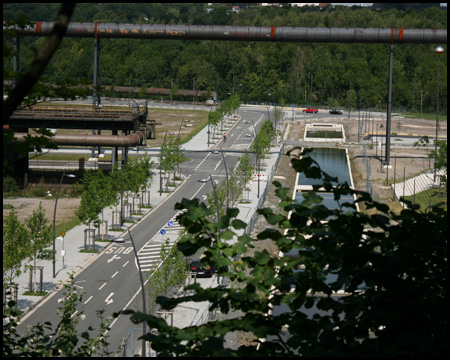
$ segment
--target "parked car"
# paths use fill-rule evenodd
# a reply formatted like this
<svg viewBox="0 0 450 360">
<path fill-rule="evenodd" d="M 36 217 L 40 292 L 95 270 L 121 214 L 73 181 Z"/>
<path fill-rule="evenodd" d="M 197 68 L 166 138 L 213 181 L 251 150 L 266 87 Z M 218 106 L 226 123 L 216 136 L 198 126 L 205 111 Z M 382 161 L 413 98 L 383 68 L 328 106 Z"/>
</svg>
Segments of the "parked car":
<svg viewBox="0 0 450 360">
<path fill-rule="evenodd" d="M 206 101 L 206 106 L 213 106 L 218 104 L 217 100 L 213 100 L 209 99 L 207 100 Z"/>
<path fill-rule="evenodd" d="M 197 277 L 212 277 L 215 271 L 216 270 L 212 267 L 204 267 L 201 265 L 199 260 L 195 260 L 191 262 L 190 262 L 188 266 L 188 268 L 191 272 L 196 273 Z"/>
<path fill-rule="evenodd" d="M 330 114 L 334 114 L 341 115 L 344 113 L 342 111 L 334 109 L 333 109 L 329 111 Z"/>
<path fill-rule="evenodd" d="M 306 109 L 303 109 L 303 112 L 306 113 L 316 113 L 319 111 L 314 107 L 310 107 Z"/>
</svg>

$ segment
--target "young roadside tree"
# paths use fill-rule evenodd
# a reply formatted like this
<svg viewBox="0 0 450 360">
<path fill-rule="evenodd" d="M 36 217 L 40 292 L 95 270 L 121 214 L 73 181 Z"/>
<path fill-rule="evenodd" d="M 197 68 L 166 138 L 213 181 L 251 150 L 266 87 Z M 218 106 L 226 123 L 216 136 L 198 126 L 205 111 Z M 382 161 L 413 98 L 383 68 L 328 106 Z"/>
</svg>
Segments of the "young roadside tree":
<svg viewBox="0 0 450 360">
<path fill-rule="evenodd" d="M 217 212 L 219 212 L 219 215 L 222 216 L 225 214 L 227 203 L 227 185 L 226 180 L 218 184 L 214 184 L 214 190 L 206 195 L 207 197 L 208 208 L 213 212 L 211 219 L 217 219 Z"/>
<path fill-rule="evenodd" d="M 210 112 L 209 117 L 209 123 L 213 131 L 212 133 L 211 142 L 214 142 L 214 138 L 217 127 L 222 117 L 222 113 L 220 111 L 216 110 L 212 112 Z"/>
<path fill-rule="evenodd" d="M 227 242 L 235 236 L 235 231 L 246 227 L 245 223 L 236 219 L 239 211 L 231 208 L 218 222 L 211 222 L 208 218 L 213 212 L 197 200 L 184 199 L 175 208 L 188 210 L 177 218 L 191 236 L 182 238 L 177 245 L 186 257 L 204 246 L 204 263 L 215 267 L 220 276 L 228 278 L 235 287 L 203 289 L 198 283 L 185 288 L 195 290 L 195 295 L 174 299 L 160 297 L 157 302 L 167 311 L 186 301 L 210 301 L 210 310 L 218 310 L 224 314 L 237 310 L 245 314 L 232 319 L 211 321 L 205 324 L 181 329 L 169 326 L 163 319 L 130 311 L 132 320 L 137 323 L 144 321 L 157 332 L 148 333 L 145 337 L 160 356 L 397 356 L 447 356 L 447 212 L 437 207 L 425 214 L 417 212 L 417 207 L 412 205 L 398 215 L 390 211 L 387 205 L 374 202 L 367 193 L 354 191 L 346 183 L 333 188 L 329 176 L 321 171 L 316 162 L 309 157 L 291 161 L 295 169 L 306 173 L 308 177 L 323 179 L 326 191 L 333 192 L 336 200 L 346 194 L 356 194 L 366 207 L 376 209 L 377 213 L 368 215 L 357 212 L 354 204 L 344 204 L 355 211 L 331 210 L 324 206 L 320 194 L 312 191 L 303 195 L 305 199 L 301 204 L 293 200 L 288 190 L 275 181 L 281 206 L 286 212 L 293 211 L 290 217 L 274 213 L 270 208 L 258 210 L 272 227 L 260 232 L 255 240 L 246 235 L 237 236 L 238 241 L 232 244 Z M 245 331 L 253 340 L 235 350 L 226 347 L 225 335 L 233 331 Z M 267 250 L 255 251 L 250 257 L 246 253 L 256 239 L 272 239 L 281 252 L 274 257 Z"/>
<path fill-rule="evenodd" d="M 434 166 L 436 170 L 440 169 L 444 169 L 445 171 L 444 175 L 441 176 L 441 182 L 446 188 L 447 184 L 447 140 L 434 140 L 434 144 L 438 146 L 437 153 L 435 149 L 428 153 L 428 147 L 427 147 L 430 142 L 429 136 L 424 136 L 414 143 L 414 146 L 418 148 L 418 149 L 422 148 L 426 148 L 428 157 L 435 160 Z"/>
<path fill-rule="evenodd" d="M 145 190 L 147 186 L 147 182 L 149 178 L 151 178 L 150 172 L 153 162 L 151 162 L 149 157 L 146 155 L 137 161 L 128 163 L 125 170 L 126 182 L 127 190 L 133 193 L 136 198 L 139 194 L 139 193 Z"/>
<path fill-rule="evenodd" d="M 266 119 L 263 123 L 253 143 L 252 148 L 256 155 L 256 163 L 255 167 L 258 172 L 261 166 L 261 162 L 266 156 L 270 149 L 270 144 L 274 137 L 275 138 L 276 134 L 270 120 Z"/>
<path fill-rule="evenodd" d="M 89 230 L 92 222 L 96 228 L 98 227 L 100 222 L 99 215 L 103 208 L 102 203 L 98 201 L 97 193 L 96 189 L 98 184 L 93 182 L 88 188 L 82 192 L 80 205 L 79 209 L 75 212 L 78 217 L 84 224 L 88 225 Z"/>
<path fill-rule="evenodd" d="M 447 154 L 448 156 L 447 149 L 447 141 L 445 140 L 434 140 L 435 144 L 436 142 L 438 147 L 437 152 L 434 150 L 431 151 L 429 156 L 436 159 L 435 166 L 436 169 L 444 169 L 445 171 L 444 175 L 441 176 L 441 179 L 442 185 L 443 183 L 446 188 L 447 184 Z"/>
<path fill-rule="evenodd" d="M 20 222 L 14 209 L 9 214 L 4 221 L 3 232 L 3 281 L 4 291 L 6 287 L 11 288 L 15 277 L 19 276 L 21 272 L 20 270 L 22 262 L 29 254 L 31 249 L 29 241 L 30 237 L 27 229 L 24 224 Z"/>
<path fill-rule="evenodd" d="M 90 217 L 93 221 L 97 220 L 94 213 L 100 209 L 102 215 L 102 222 L 103 220 L 103 209 L 108 206 L 113 204 L 115 200 L 115 195 L 110 175 L 106 176 L 102 170 L 99 169 L 95 171 L 88 171 L 84 173 L 83 180 L 82 205 L 80 215 L 81 216 L 80 220 L 85 221 Z M 89 207 L 93 207 L 92 209 L 88 209 Z"/>
<path fill-rule="evenodd" d="M 251 159 L 250 155 L 246 152 L 240 156 L 238 160 L 239 164 L 236 169 L 236 172 L 235 172 L 239 182 L 242 183 L 242 186 L 246 184 L 251 178 L 252 174 L 252 166 Z"/>
<path fill-rule="evenodd" d="M 281 133 L 281 127 L 283 112 L 282 114 L 283 108 L 280 106 L 274 106 L 273 115 L 274 113 L 274 125 L 275 133 L 277 134 L 279 130 L 280 130 Z"/>
<path fill-rule="evenodd" d="M 168 175 L 167 180 L 167 186 L 170 181 L 170 174 L 172 171 L 172 179 L 175 179 L 176 173 L 179 169 L 179 165 L 184 161 L 185 161 L 184 152 L 181 147 L 181 143 L 179 138 L 174 139 L 169 139 L 165 144 L 162 156 L 162 168 L 166 171 Z"/>
<path fill-rule="evenodd" d="M 33 268 L 34 290 L 35 294 L 37 292 L 36 283 L 36 260 L 41 259 L 51 260 L 53 257 L 53 250 L 46 249 L 45 247 L 51 243 L 53 237 L 52 228 L 49 221 L 45 216 L 45 212 L 40 201 L 38 209 L 33 211 L 31 216 L 26 219 L 25 221 L 28 231 L 31 253 L 30 257 L 33 262 Z"/>
<path fill-rule="evenodd" d="M 186 278 L 188 272 L 185 259 L 180 251 L 172 244 L 170 244 L 170 240 L 168 237 L 161 246 L 160 256 L 158 260 L 154 265 L 146 286 L 146 293 L 148 300 L 147 308 L 149 313 L 154 313 L 157 307 L 156 300 L 158 296 L 162 295 L 166 296 L 171 287 L 182 285 Z"/>
</svg>

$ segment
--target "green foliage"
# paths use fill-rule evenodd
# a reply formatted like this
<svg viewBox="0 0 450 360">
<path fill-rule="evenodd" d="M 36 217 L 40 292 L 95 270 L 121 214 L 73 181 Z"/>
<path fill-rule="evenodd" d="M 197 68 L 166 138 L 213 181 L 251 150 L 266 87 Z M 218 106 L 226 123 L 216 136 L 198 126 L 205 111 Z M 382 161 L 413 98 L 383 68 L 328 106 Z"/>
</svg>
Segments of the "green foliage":
<svg viewBox="0 0 450 360">
<path fill-rule="evenodd" d="M 218 310 L 225 314 L 231 311 L 241 311 L 245 314 L 234 318 L 181 329 L 169 326 L 162 320 L 152 316 L 135 313 L 131 317 L 135 323 L 147 321 L 148 325 L 159 331 L 145 336 L 160 356 L 294 356 L 300 354 L 306 356 L 445 356 L 447 352 L 447 262 L 446 258 L 447 228 L 446 212 L 438 208 L 426 214 L 417 213 L 415 206 L 404 210 L 399 215 L 389 212 L 388 206 L 373 201 L 368 194 L 350 189 L 347 184 L 331 189 L 329 176 L 319 169 L 311 171 L 316 177 L 324 179 L 325 187 L 334 193 L 336 199 L 345 194 L 354 194 L 369 207 L 379 211 L 371 215 L 329 209 L 322 205 L 322 198 L 313 192 L 306 194 L 304 202 L 298 203 L 291 199 L 288 191 L 275 182 L 281 206 L 285 211 L 292 211 L 291 216 L 275 215 L 272 209 L 262 209 L 258 211 L 272 225 L 258 235 L 256 239 L 271 239 L 282 253 L 273 256 L 266 250 L 254 251 L 250 257 L 247 252 L 252 246 L 253 239 L 246 235 L 237 236 L 232 226 L 242 228 L 245 224 L 236 220 L 238 209 L 229 209 L 219 222 L 210 222 L 211 211 L 197 200 L 184 199 L 175 208 L 188 210 L 177 218 L 190 234 L 179 241 L 178 247 L 187 256 L 201 247 L 205 249 L 204 262 L 217 268 L 219 275 L 231 280 L 232 287 L 204 289 L 197 285 L 189 286 L 196 294 L 176 299 L 158 298 L 162 308 L 169 310 L 186 301 L 210 301 L 210 310 Z M 230 331 L 245 331 L 253 336 L 254 341 L 235 350 L 226 349 L 224 338 Z M 297 169 L 307 170 L 316 165 L 308 156 L 292 164 Z M 238 239 L 235 245 L 227 242 L 234 236 Z M 272 310 L 279 307 L 286 309 L 280 313 Z M 219 238 L 219 229 L 224 235 Z"/>
<path fill-rule="evenodd" d="M 80 206 L 76 213 L 79 219 L 84 223 L 89 226 L 93 221 L 97 227 L 100 223 L 99 214 L 104 208 L 113 204 L 118 200 L 117 194 L 124 194 L 127 190 L 136 193 L 145 188 L 149 177 L 149 172 L 152 165 L 148 157 L 144 156 L 140 161 L 134 162 L 127 162 L 126 166 L 122 169 L 115 168 L 109 175 L 105 175 L 102 170 L 90 171 L 84 171 L 82 183 L 83 183 Z"/>
<path fill-rule="evenodd" d="M 19 191 L 17 184 L 13 177 L 9 176 L 4 176 L 3 179 L 3 193 L 15 193 Z"/>
<path fill-rule="evenodd" d="M 95 183 L 91 183 L 95 186 L 91 186 L 86 190 L 82 192 L 80 206 L 76 213 L 79 219 L 85 224 L 90 226 L 91 223 L 95 221 L 98 226 L 99 220 L 98 216 L 100 212 L 103 208 L 98 200 L 97 194 L 95 189 L 97 184 Z"/>
<path fill-rule="evenodd" d="M 276 134 L 272 124 L 267 118 L 263 123 L 253 143 L 252 148 L 255 152 L 259 159 L 263 158 L 265 154 L 267 154 L 270 148 L 271 141 L 275 138 Z"/>
<path fill-rule="evenodd" d="M 441 176 L 441 181 L 446 187 L 447 183 L 447 141 L 445 140 L 434 140 L 435 143 L 437 143 L 437 149 L 438 147 L 437 153 L 435 150 L 431 151 L 429 156 L 433 158 L 436 158 L 436 162 L 435 165 L 436 169 L 445 169 L 445 175 Z"/>
<path fill-rule="evenodd" d="M 437 153 L 434 149 L 427 156 L 436 160 L 434 165 L 436 169 L 445 169 L 445 174 L 441 176 L 441 183 L 447 186 L 447 140 L 434 140 L 435 146 L 436 144 L 438 148 Z M 424 148 L 430 143 L 429 136 L 424 136 L 414 143 L 414 147 L 415 146 L 419 148 L 424 147 Z"/>
<path fill-rule="evenodd" d="M 168 290 L 172 287 L 182 285 L 187 275 L 187 269 L 185 260 L 181 252 L 176 248 L 178 247 L 170 245 L 170 239 L 167 238 L 161 248 L 159 260 L 156 263 L 155 267 L 152 271 L 146 287 L 146 295 L 148 300 L 147 311 L 152 314 L 156 308 L 156 298 L 162 295 L 167 296 Z"/>
<path fill-rule="evenodd" d="M 3 226 L 3 271 L 4 287 L 8 282 L 11 284 L 14 278 L 19 275 L 22 261 L 29 255 L 30 251 L 29 232 L 22 222 L 18 220 L 17 214 L 13 208 L 5 219 Z"/>
<path fill-rule="evenodd" d="M 179 167 L 186 159 L 184 152 L 181 145 L 181 141 L 179 137 L 167 140 L 166 141 L 162 150 L 160 168 L 164 170 L 167 173 L 173 173 L 172 179 L 175 179 L 176 173 L 179 169 Z M 168 175 L 166 186 L 169 184 L 170 177 Z"/>
<path fill-rule="evenodd" d="M 44 357 L 49 357 L 60 356 L 64 357 L 83 356 L 90 356 L 97 354 L 104 356 L 108 356 L 108 344 L 104 334 L 108 327 L 110 320 L 104 321 L 100 314 L 102 322 L 97 335 L 91 337 L 92 328 L 82 334 L 78 334 L 76 330 L 76 326 L 85 316 L 82 310 L 78 312 L 77 306 L 82 300 L 82 294 L 75 289 L 73 275 L 72 273 L 70 281 L 63 284 L 65 291 L 65 295 L 61 304 L 57 311 L 61 319 L 59 323 L 54 326 L 48 322 L 34 326 L 27 330 L 25 334 L 17 334 L 17 327 L 19 319 L 19 314 L 15 308 L 15 302 L 8 302 L 7 306 L 3 313 L 3 356 Z"/>
<path fill-rule="evenodd" d="M 246 152 L 240 156 L 238 160 L 239 164 L 236 169 L 236 175 L 238 179 L 239 182 L 243 185 L 247 183 L 251 178 L 252 174 L 252 168 L 251 159 L 250 155 Z"/>
<path fill-rule="evenodd" d="M 49 221 L 45 216 L 45 211 L 42 207 L 41 201 L 37 210 L 33 210 L 32 215 L 25 220 L 25 225 L 27 226 L 32 246 L 32 256 L 34 260 L 39 259 L 52 259 L 53 254 L 51 250 L 46 250 L 45 247 L 51 242 L 53 237 L 52 232 L 52 227 Z"/>
<path fill-rule="evenodd" d="M 251 159 L 249 153 L 245 153 L 239 157 L 239 163 L 234 172 L 232 170 L 228 170 L 228 181 L 224 181 L 217 185 L 214 183 L 214 191 L 208 194 L 207 193 L 208 208 L 212 210 L 214 214 L 210 217 L 215 218 L 218 210 L 221 216 L 225 215 L 227 208 L 231 204 L 236 203 L 242 193 L 243 188 L 251 178 L 253 172 L 251 164 Z M 216 208 L 218 204 L 219 209 Z M 216 196 L 217 198 L 217 205 L 216 202 Z"/>
<path fill-rule="evenodd" d="M 102 46 L 102 85 L 149 86 L 170 89 L 173 98 L 175 89 L 192 89 L 195 78 L 195 90 L 215 91 L 219 100 L 228 98 L 228 94 L 237 94 L 245 101 L 281 102 L 301 104 L 327 104 L 334 107 L 348 106 L 347 92 L 351 86 L 356 95 L 355 103 L 351 103 L 352 108 L 359 105 L 385 107 L 389 49 L 385 44 L 289 43 L 196 41 L 107 39 Z M 239 13 L 231 13 L 231 4 L 214 4 L 210 13 L 206 11 L 207 4 L 146 3 L 129 6 L 115 4 L 100 3 L 96 4 L 78 4 L 73 16 L 73 21 L 94 22 L 179 24 L 257 26 L 396 28 L 447 28 L 447 12 L 432 7 L 424 11 L 410 10 L 383 10 L 379 11 L 338 6 L 324 10 L 313 7 L 262 7 L 242 8 Z M 437 57 L 431 45 L 402 44 L 395 47 L 393 105 L 415 110 L 431 111 L 435 109 Z M 71 38 L 64 40 L 45 72 L 48 83 L 64 79 L 80 80 L 92 78 L 92 40 Z M 44 3 L 31 6 L 11 3 L 4 6 L 4 19 L 13 19 L 24 13 L 33 21 L 51 21 L 50 15 L 55 13 L 55 7 Z M 441 57 L 440 110 L 447 112 L 446 56 L 445 52 Z M 34 55 L 29 45 L 36 40 L 30 37 L 22 40 L 21 59 L 27 65 Z M 12 47 L 9 40 L 5 43 L 10 50 L 3 60 L 6 78 L 10 77 Z"/>
</svg>

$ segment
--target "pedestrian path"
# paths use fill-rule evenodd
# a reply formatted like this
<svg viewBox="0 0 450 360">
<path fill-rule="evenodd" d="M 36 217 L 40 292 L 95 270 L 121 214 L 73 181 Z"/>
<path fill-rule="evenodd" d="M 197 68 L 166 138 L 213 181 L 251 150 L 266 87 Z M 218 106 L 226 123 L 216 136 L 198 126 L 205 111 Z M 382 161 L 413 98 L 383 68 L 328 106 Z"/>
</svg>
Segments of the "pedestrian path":
<svg viewBox="0 0 450 360">
<path fill-rule="evenodd" d="M 214 138 L 210 135 L 208 144 L 208 130 L 212 133 L 212 129 L 206 126 L 188 142 L 182 145 L 183 149 L 189 151 L 193 151 L 206 150 L 214 147 L 222 142 L 222 138 Z M 234 121 L 228 120 L 224 129 L 225 133 L 229 131 L 236 123 L 238 123 L 241 118 L 240 114 L 234 117 Z"/>
<path fill-rule="evenodd" d="M 413 177 L 401 182 L 392 185 L 393 188 L 398 199 L 403 196 L 411 196 L 432 188 L 438 188 L 440 183 L 440 177 L 444 175 L 446 170 L 442 169 L 436 172 L 436 179 L 434 179 L 434 169 L 427 172 Z"/>
</svg>

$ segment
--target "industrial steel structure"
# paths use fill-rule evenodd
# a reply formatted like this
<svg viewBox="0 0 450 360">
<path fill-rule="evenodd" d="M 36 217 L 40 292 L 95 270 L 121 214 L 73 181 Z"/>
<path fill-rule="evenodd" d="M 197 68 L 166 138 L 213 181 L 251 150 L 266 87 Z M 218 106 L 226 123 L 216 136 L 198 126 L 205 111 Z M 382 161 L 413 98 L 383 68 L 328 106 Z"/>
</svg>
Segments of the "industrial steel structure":
<svg viewBox="0 0 450 360">
<path fill-rule="evenodd" d="M 390 164 L 390 131 L 392 99 L 392 75 L 394 44 L 408 44 L 412 43 L 431 44 L 447 44 L 447 29 L 415 29 L 393 28 L 345 28 L 305 27 L 243 26 L 187 25 L 141 24 L 107 23 L 86 23 L 74 22 L 69 24 L 65 37 L 94 37 L 94 74 L 93 78 L 94 90 L 94 107 L 100 106 L 101 97 L 96 89 L 100 84 L 100 38 L 164 39 L 237 41 L 293 42 L 328 42 L 351 43 L 385 43 L 390 45 L 390 65 L 388 85 L 386 140 L 386 152 L 385 163 Z M 48 36 L 54 26 L 54 22 L 44 22 L 38 21 L 34 25 L 21 29 L 17 27 L 13 28 L 16 34 L 15 45 L 17 52 L 20 48 L 18 40 L 20 36 Z M 15 62 L 15 69 L 19 69 L 19 63 Z"/>
<path fill-rule="evenodd" d="M 16 110 L 9 119 L 3 119 L 4 128 L 9 128 L 14 131 L 14 136 L 18 142 L 23 142 L 28 135 L 28 129 L 34 128 L 77 129 L 92 130 L 93 134 L 56 134 L 48 141 L 65 146 L 92 146 L 93 156 L 96 148 L 100 154 L 102 147 L 112 147 L 112 159 L 111 164 L 117 164 L 119 157 L 118 150 L 123 147 L 122 156 L 122 165 L 127 161 L 129 147 L 145 145 L 147 139 L 155 138 L 155 120 L 147 120 L 147 106 L 143 111 L 121 110 L 110 108 L 105 108 L 93 110 L 53 106 L 49 107 L 38 107 L 20 110 Z M 6 163 L 13 164 L 13 174 L 25 188 L 27 184 L 28 164 L 28 156 L 19 156 L 13 151 L 6 157 Z M 113 135 L 105 135 L 100 132 L 104 130 L 110 130 Z M 118 135 L 120 130 L 123 135 Z"/>
<path fill-rule="evenodd" d="M 238 41 L 313 42 L 369 43 L 397 43 L 401 44 L 412 43 L 447 43 L 447 29 L 414 29 L 392 28 L 361 28 L 285 27 L 230 26 L 198 25 L 133 24 L 113 23 L 83 23 L 75 22 L 69 24 L 65 36 L 72 37 L 115 38 L 160 39 L 207 40 Z M 49 35 L 54 24 L 53 22 L 44 22 L 38 21 L 35 25 L 16 30 L 17 36 L 45 36 Z"/>
</svg>

